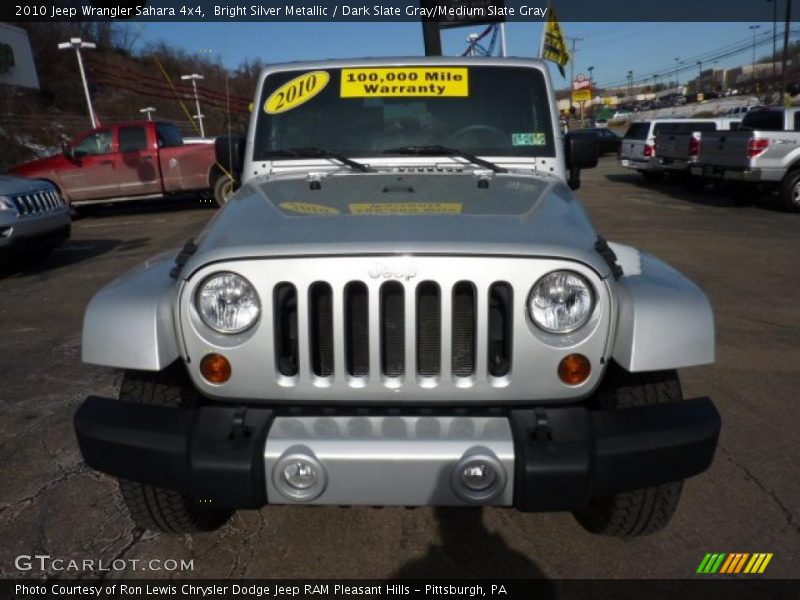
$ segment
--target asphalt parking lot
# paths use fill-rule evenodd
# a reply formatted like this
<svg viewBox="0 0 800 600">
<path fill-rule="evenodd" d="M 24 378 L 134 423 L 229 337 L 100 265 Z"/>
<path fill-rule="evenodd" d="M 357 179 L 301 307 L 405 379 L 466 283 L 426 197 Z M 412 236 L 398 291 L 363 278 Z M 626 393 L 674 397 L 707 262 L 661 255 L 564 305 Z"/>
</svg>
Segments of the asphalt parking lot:
<svg viewBox="0 0 800 600">
<path fill-rule="evenodd" d="M 0 438 L 0 577 L 42 577 L 41 570 L 18 571 L 14 565 L 17 555 L 45 554 L 68 559 L 193 559 L 193 572 L 127 570 L 110 575 L 159 577 L 360 578 L 411 577 L 690 578 L 706 552 L 774 552 L 766 577 L 800 578 L 800 328 L 798 260 L 800 215 L 783 213 L 765 203 L 748 203 L 706 190 L 689 192 L 674 184 L 650 185 L 605 157 L 597 169 L 585 172 L 579 193 L 599 230 L 610 240 L 638 246 L 662 258 L 697 282 L 710 296 L 717 319 L 718 360 L 715 365 L 681 371 L 685 396 L 710 395 L 724 417 L 721 444 L 711 471 L 687 482 L 675 520 L 664 532 L 645 538 L 625 540 L 597 537 L 583 531 L 569 514 L 524 514 L 504 509 L 474 510 L 274 507 L 240 513 L 221 532 L 183 537 L 155 535 L 135 529 L 125 513 L 113 480 L 83 468 L 70 423 L 78 403 L 88 394 L 114 395 L 122 373 L 80 363 L 80 339 L 83 311 L 91 296 L 102 286 L 151 255 L 184 244 L 215 212 L 197 202 L 141 204 L 101 209 L 75 221 L 72 239 L 41 265 L 7 266 L 0 277 L 0 368 L 2 372 Z"/>
</svg>

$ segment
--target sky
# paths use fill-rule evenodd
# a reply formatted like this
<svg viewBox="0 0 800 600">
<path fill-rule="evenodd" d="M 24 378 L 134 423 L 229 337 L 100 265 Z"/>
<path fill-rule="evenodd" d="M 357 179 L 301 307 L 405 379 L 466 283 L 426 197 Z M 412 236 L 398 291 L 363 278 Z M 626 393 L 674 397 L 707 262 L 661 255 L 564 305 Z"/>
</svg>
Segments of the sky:
<svg viewBox="0 0 800 600">
<path fill-rule="evenodd" d="M 235 67 L 246 58 L 260 58 L 266 62 L 279 62 L 314 59 L 378 56 L 411 56 L 424 54 L 420 22 L 328 23 L 285 22 L 281 23 L 215 22 L 211 23 L 140 23 L 131 25 L 141 30 L 140 45 L 164 39 L 190 52 L 206 53 L 220 57 L 226 66 Z M 747 42 L 753 39 L 752 23 L 596 23 L 561 23 L 566 35 L 580 38 L 575 58 L 575 75 L 585 73 L 588 66 L 594 66 L 593 79 L 600 86 L 625 83 L 629 69 L 640 74 L 657 70 L 671 70 L 676 58 L 684 60 L 735 42 Z M 543 23 L 514 23 L 506 24 L 508 56 L 534 57 L 538 52 Z M 482 30 L 481 26 L 446 30 L 443 35 L 443 54 L 460 55 L 467 46 L 467 34 Z M 772 49 L 772 22 L 762 22 L 756 31 L 757 41 L 764 44 L 757 49 L 757 57 L 767 54 Z M 752 53 L 747 51 L 716 64 L 719 69 L 752 62 Z M 697 71 L 694 66 L 680 77 L 682 83 L 696 75 Z M 566 83 L 555 69 L 550 69 L 558 86 Z M 707 62 L 702 68 L 712 67 Z"/>
</svg>

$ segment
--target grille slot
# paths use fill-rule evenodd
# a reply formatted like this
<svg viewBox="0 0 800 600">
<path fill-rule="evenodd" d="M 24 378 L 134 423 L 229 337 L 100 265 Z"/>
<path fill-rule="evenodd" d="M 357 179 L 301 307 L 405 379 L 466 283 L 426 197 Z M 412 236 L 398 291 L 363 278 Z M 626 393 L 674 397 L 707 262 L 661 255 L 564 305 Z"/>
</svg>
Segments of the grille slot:
<svg viewBox="0 0 800 600">
<path fill-rule="evenodd" d="M 320 377 L 328 377 L 332 375 L 334 363 L 333 334 L 333 321 L 332 290 L 329 284 L 322 282 L 316 282 L 309 287 L 309 310 L 311 362 L 312 373 Z"/>
<path fill-rule="evenodd" d="M 63 203 L 57 193 L 52 191 L 44 191 L 27 194 L 23 194 L 12 197 L 12 201 L 20 216 L 26 216 L 55 210 L 62 207 Z"/>
<path fill-rule="evenodd" d="M 346 369 L 348 374 L 354 377 L 363 377 L 369 375 L 369 333 L 368 310 L 368 290 L 366 284 L 359 282 L 351 282 L 345 288 L 345 337 Z"/>
<path fill-rule="evenodd" d="M 299 354 L 298 341 L 298 320 L 297 291 L 294 285 L 287 283 L 279 283 L 274 289 L 275 343 L 276 367 L 281 375 L 293 377 L 298 373 Z"/>
<path fill-rule="evenodd" d="M 470 377 L 475 371 L 476 339 L 476 292 L 472 282 L 460 281 L 454 286 L 452 297 L 452 374 L 459 377 Z"/>
<path fill-rule="evenodd" d="M 389 377 L 399 377 L 403 375 L 405 370 L 405 323 L 404 290 L 403 285 L 398 282 L 387 282 L 382 285 L 380 290 L 381 344 L 381 362 L 383 374 Z"/>
<path fill-rule="evenodd" d="M 489 291 L 488 340 L 487 358 L 489 374 L 495 377 L 502 377 L 508 374 L 511 368 L 511 355 L 513 323 L 513 294 L 511 286 L 503 281 L 491 285 Z"/>
<path fill-rule="evenodd" d="M 441 353 L 441 300 L 439 286 L 434 282 L 427 281 L 421 283 L 417 289 L 417 312 L 416 327 L 417 359 L 417 371 L 419 375 L 428 377 L 440 375 Z"/>
</svg>

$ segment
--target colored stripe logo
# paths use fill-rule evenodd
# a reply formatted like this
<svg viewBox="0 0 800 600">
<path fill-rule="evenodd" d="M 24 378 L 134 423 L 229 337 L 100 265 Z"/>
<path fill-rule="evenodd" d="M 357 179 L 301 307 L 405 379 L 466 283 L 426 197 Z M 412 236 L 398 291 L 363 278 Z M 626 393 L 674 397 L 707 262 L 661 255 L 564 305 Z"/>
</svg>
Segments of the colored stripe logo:
<svg viewBox="0 0 800 600">
<path fill-rule="evenodd" d="M 701 574 L 760 574 L 765 572 L 767 566 L 773 557 L 773 553 L 707 553 L 704 557 L 697 569 L 696 573 Z"/>
</svg>

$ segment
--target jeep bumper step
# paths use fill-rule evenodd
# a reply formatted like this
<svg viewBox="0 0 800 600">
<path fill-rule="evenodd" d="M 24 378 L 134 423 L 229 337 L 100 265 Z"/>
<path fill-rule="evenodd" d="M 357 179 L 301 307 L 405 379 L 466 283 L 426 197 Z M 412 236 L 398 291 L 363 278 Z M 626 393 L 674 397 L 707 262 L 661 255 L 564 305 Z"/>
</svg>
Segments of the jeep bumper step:
<svg viewBox="0 0 800 600">
<path fill-rule="evenodd" d="M 268 503 L 355 504 L 420 506 L 496 505 L 513 506 L 524 511 L 578 510 L 591 498 L 687 478 L 706 470 L 712 462 L 721 425 L 717 410 L 708 398 L 610 411 L 571 406 L 512 409 L 488 416 L 436 415 L 430 411 L 377 416 L 320 412 L 318 416 L 294 416 L 259 407 L 211 406 L 196 408 L 164 408 L 89 396 L 75 414 L 75 431 L 85 463 L 94 469 L 127 480 L 178 490 L 204 503 L 223 508 L 258 508 Z"/>
</svg>

